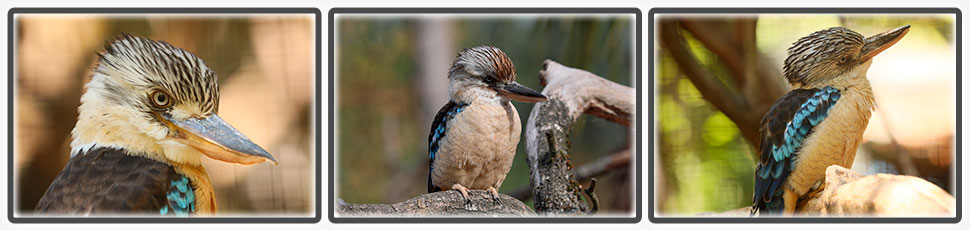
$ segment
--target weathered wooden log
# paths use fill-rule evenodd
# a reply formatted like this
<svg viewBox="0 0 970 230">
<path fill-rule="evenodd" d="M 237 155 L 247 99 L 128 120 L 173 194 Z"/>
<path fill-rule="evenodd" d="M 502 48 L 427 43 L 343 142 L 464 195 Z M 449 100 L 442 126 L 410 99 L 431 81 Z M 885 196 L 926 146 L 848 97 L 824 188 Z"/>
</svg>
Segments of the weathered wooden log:
<svg viewBox="0 0 970 230">
<path fill-rule="evenodd" d="M 421 195 L 395 204 L 350 204 L 339 202 L 336 206 L 336 217 L 398 217 L 419 216 L 423 217 L 436 216 L 530 216 L 537 215 L 527 205 L 516 199 L 500 193 L 497 199 L 493 200 L 490 193 L 484 190 L 469 190 L 470 200 L 466 201 L 458 191 L 450 190 Z"/>
<path fill-rule="evenodd" d="M 537 213 L 545 215 L 573 215 L 586 213 L 589 209 L 582 197 L 583 190 L 573 174 L 569 154 L 570 147 L 568 135 L 579 116 L 586 113 L 628 126 L 632 123 L 635 111 L 635 92 L 633 88 L 621 85 L 602 78 L 586 71 L 565 66 L 550 60 L 546 60 L 540 73 L 540 82 L 544 87 L 542 93 L 548 97 L 547 101 L 538 103 L 533 109 L 527 122 L 525 133 L 527 160 L 530 170 L 530 182 L 532 186 L 533 198 Z"/>
<path fill-rule="evenodd" d="M 941 216 L 954 216 L 956 202 L 954 197 L 936 185 L 918 177 L 887 174 L 880 174 L 864 176 L 845 168 L 838 166 L 829 166 L 826 171 L 826 185 L 825 189 L 818 198 L 812 200 L 801 207 L 801 213 L 808 215 L 837 216 L 906 216 L 910 217 Z"/>
<path fill-rule="evenodd" d="M 802 202 L 796 211 L 796 215 L 805 216 L 867 216 L 890 217 L 951 217 L 955 215 L 956 202 L 954 197 L 936 185 L 918 177 L 887 174 L 880 174 L 864 176 L 840 166 L 835 165 L 827 167 L 825 186 L 823 190 L 807 200 Z M 746 207 L 716 214 L 706 213 L 700 215 L 709 216 L 748 216 L 750 212 L 750 207 Z"/>
</svg>

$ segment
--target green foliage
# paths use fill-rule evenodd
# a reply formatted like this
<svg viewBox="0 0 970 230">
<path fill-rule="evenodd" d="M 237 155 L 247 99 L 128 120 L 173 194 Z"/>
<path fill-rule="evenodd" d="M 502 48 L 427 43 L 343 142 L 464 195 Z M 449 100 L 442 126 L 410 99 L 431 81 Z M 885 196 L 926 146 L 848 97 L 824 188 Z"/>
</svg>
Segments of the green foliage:
<svg viewBox="0 0 970 230">
<path fill-rule="evenodd" d="M 753 161 L 748 157 L 750 149 L 733 122 L 722 113 L 716 110 L 702 98 L 700 92 L 683 76 L 673 74 L 661 76 L 661 88 L 670 86 L 669 91 L 664 90 L 659 96 L 658 110 L 660 150 L 660 159 L 667 174 L 668 188 L 674 192 L 663 202 L 667 213 L 692 213 L 733 209 L 750 203 L 750 196 L 754 181 L 747 177 L 753 174 Z M 677 68 L 673 62 L 663 61 L 662 68 Z"/>
</svg>

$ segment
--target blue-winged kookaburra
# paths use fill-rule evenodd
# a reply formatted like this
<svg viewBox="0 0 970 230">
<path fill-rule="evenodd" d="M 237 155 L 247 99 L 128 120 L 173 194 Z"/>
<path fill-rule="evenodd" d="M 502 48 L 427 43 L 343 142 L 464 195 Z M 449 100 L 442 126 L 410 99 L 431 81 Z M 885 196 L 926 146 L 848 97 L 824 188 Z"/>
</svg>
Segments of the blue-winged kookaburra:
<svg viewBox="0 0 970 230">
<path fill-rule="evenodd" d="M 430 164 L 428 184 L 428 192 L 457 189 L 468 200 L 468 189 L 487 190 L 492 194 L 493 199 L 497 198 L 498 191 L 511 167 L 521 133 L 521 126 L 518 114 L 510 100 L 532 103 L 546 100 L 545 96 L 516 82 L 516 70 L 511 60 L 500 49 L 490 46 L 477 46 L 461 51 L 450 68 L 448 77 L 450 81 L 449 92 L 450 100 L 439 111 L 433 121 L 428 139 Z"/>
<path fill-rule="evenodd" d="M 851 166 L 874 107 L 874 97 L 866 74 L 873 57 L 899 41 L 910 30 L 908 25 L 866 38 L 857 32 L 841 27 L 831 28 L 815 32 L 796 41 L 788 50 L 788 56 L 784 62 L 784 75 L 793 90 L 776 101 L 761 121 L 760 161 L 757 166 L 755 179 L 754 202 L 751 213 L 790 215 L 794 213 L 798 201 L 811 191 L 821 191 L 824 187 L 824 176 L 827 166 L 839 165 L 847 168 Z"/>
<path fill-rule="evenodd" d="M 35 208 L 36 212 L 65 215 L 103 215 L 107 214 L 164 215 L 214 214 L 216 210 L 214 192 L 207 173 L 200 160 L 202 155 L 221 161 L 242 164 L 254 164 L 266 161 L 277 162 L 272 156 L 217 116 L 219 99 L 219 90 L 215 73 L 199 58 L 189 52 L 166 43 L 126 34 L 106 46 L 81 99 L 78 120 L 72 132 L 71 159 L 50 186 Z"/>
</svg>

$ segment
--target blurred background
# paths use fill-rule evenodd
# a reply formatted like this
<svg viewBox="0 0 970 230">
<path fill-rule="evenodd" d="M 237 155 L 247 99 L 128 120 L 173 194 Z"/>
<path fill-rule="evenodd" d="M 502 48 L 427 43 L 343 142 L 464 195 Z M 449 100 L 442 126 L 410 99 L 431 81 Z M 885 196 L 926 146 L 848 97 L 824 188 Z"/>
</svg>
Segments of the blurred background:
<svg viewBox="0 0 970 230">
<path fill-rule="evenodd" d="M 265 163 L 248 166 L 225 163 L 202 157 L 214 187 L 220 215 L 263 215 L 310 216 L 313 209 L 314 177 L 313 125 L 314 45 L 314 15 L 255 15 L 145 16 L 133 15 L 117 16 L 60 14 L 52 15 L 21 15 L 16 16 L 15 131 L 16 209 L 22 213 L 30 213 L 51 182 L 65 165 L 69 157 L 71 133 L 77 118 L 77 111 L 84 84 L 88 82 L 97 59 L 96 55 L 105 45 L 123 33 L 164 41 L 196 54 L 218 75 L 221 94 L 219 116 L 279 159 L 279 165 Z"/>
<path fill-rule="evenodd" d="M 956 59 L 954 15 L 823 15 L 801 14 L 795 15 L 773 14 L 740 16 L 736 15 L 669 15 L 658 15 L 655 60 L 658 148 L 655 165 L 656 209 L 660 215 L 693 215 L 704 212 L 720 212 L 751 205 L 759 136 L 758 129 L 760 120 L 772 103 L 790 90 L 782 74 L 782 64 L 787 55 L 786 50 L 796 40 L 813 32 L 831 27 L 842 26 L 868 36 L 910 24 L 912 29 L 902 40 L 874 58 L 867 75 L 875 95 L 876 107 L 857 153 L 852 170 L 868 175 L 882 173 L 917 176 L 937 185 L 952 195 L 954 191 L 953 171 L 956 100 Z"/>
<path fill-rule="evenodd" d="M 550 59 L 570 67 L 583 69 L 623 85 L 632 86 L 635 24 L 633 16 L 598 16 L 594 17 L 550 16 L 457 16 L 449 15 L 395 16 L 337 15 L 335 19 L 336 111 L 336 197 L 348 203 L 395 203 L 426 193 L 428 170 L 427 139 L 432 119 L 448 99 L 448 69 L 461 49 L 484 44 L 493 45 L 503 50 L 513 62 L 517 70 L 517 82 L 541 92 L 538 76 L 543 60 Z M 596 117 L 583 116 L 572 129 L 570 158 L 576 167 L 629 148 L 631 129 Z M 627 164 L 598 177 L 596 192 L 600 200 L 600 212 L 631 212 L 631 178 Z M 532 205 L 523 137 L 519 144 L 511 171 L 499 191 Z M 513 102 L 523 123 L 523 129 L 534 104 Z"/>
</svg>

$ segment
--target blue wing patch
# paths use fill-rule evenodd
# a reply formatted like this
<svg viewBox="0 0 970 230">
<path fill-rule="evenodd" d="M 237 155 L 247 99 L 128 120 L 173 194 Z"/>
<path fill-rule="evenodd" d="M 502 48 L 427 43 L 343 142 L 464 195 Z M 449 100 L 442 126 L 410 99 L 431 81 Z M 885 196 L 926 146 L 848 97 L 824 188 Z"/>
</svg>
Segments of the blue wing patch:
<svg viewBox="0 0 970 230">
<path fill-rule="evenodd" d="M 181 176 L 177 179 L 170 181 L 169 190 L 166 194 L 166 205 L 159 210 L 160 215 L 168 215 L 170 212 L 177 216 L 187 216 L 191 213 L 195 213 L 195 198 L 194 191 L 188 178 L 184 176 Z"/>
<path fill-rule="evenodd" d="M 439 148 L 439 142 L 443 139 L 446 134 L 448 123 L 451 120 L 456 116 L 463 111 L 467 104 L 459 104 L 449 101 L 445 106 L 441 108 L 433 121 L 431 131 L 429 135 L 429 148 L 428 146 L 429 162 L 428 192 L 440 191 L 440 188 L 434 187 L 431 177 L 431 173 L 434 167 L 435 158 Z"/>
<path fill-rule="evenodd" d="M 793 168 L 792 164 L 803 144 L 803 140 L 812 134 L 813 128 L 817 126 L 827 117 L 828 113 L 842 95 L 838 89 L 831 87 L 825 87 L 820 89 L 798 89 L 787 94 L 776 102 L 762 120 L 761 158 L 756 170 L 754 200 L 752 215 L 759 210 L 767 210 L 769 214 L 781 213 L 784 203 L 781 198 L 783 193 L 781 188 Z"/>
<path fill-rule="evenodd" d="M 439 124 L 434 129 L 432 132 L 432 138 L 429 144 L 429 158 L 434 160 L 436 154 L 439 146 L 439 141 L 444 137 L 447 126 L 447 121 L 453 119 L 458 113 L 462 112 L 463 108 L 456 106 L 447 112 L 446 116 L 442 117 Z"/>
</svg>

